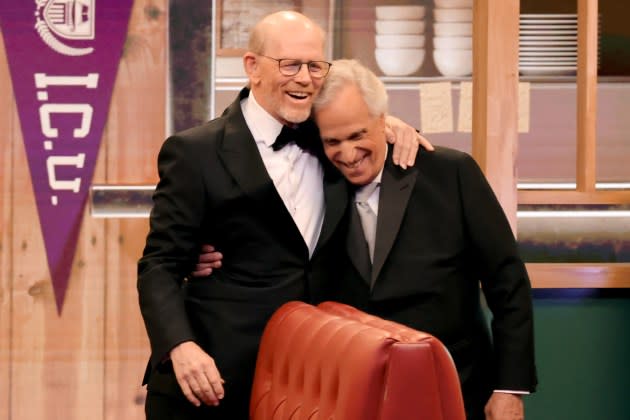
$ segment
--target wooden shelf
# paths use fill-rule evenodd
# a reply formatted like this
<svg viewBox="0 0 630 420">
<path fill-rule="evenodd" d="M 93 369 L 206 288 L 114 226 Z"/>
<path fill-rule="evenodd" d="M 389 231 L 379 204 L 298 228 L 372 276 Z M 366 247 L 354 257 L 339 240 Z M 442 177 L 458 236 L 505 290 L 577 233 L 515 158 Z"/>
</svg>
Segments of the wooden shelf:
<svg viewBox="0 0 630 420">
<path fill-rule="evenodd" d="M 541 289 L 558 288 L 630 288 L 630 263 L 528 263 L 526 265 L 533 288 Z"/>
<path fill-rule="evenodd" d="M 600 204 L 604 205 L 609 204 L 630 204 L 630 190 L 583 191 L 569 190 L 518 190 L 518 204 Z"/>
</svg>

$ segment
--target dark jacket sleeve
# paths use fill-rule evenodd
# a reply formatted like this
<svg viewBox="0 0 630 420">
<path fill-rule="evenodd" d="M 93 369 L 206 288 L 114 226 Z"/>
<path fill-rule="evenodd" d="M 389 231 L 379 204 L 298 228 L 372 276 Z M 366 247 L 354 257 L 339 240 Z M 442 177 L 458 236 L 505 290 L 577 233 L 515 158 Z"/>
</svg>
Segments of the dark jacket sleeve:
<svg viewBox="0 0 630 420">
<path fill-rule="evenodd" d="M 197 172 L 202 166 L 192 160 L 199 158 L 190 143 L 179 137 L 171 137 L 163 144 L 158 157 L 159 182 L 153 197 L 153 206 L 150 217 L 150 228 L 142 258 L 139 260 L 137 285 L 141 310 L 152 348 L 152 366 L 162 360 L 175 345 L 195 338 L 186 315 L 181 285 L 186 275 L 192 271 L 195 256 L 198 255 L 199 237 L 205 208 L 206 196 L 201 174 Z"/>
<path fill-rule="evenodd" d="M 518 253 L 516 240 L 501 206 L 482 172 L 472 157 L 465 155 L 459 166 L 458 173 L 466 228 L 473 245 L 483 291 L 492 314 L 492 326 L 495 368 L 495 389 L 534 391 L 537 383 L 534 355 L 533 318 L 531 287 L 525 266 Z"/>
</svg>

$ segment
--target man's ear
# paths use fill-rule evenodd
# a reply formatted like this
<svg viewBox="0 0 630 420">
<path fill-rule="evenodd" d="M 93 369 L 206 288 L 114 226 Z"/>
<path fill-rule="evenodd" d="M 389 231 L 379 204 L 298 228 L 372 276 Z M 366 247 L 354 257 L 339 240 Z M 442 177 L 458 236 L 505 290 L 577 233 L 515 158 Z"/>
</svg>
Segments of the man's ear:
<svg viewBox="0 0 630 420">
<path fill-rule="evenodd" d="M 260 64 L 258 60 L 256 55 L 250 52 L 246 52 L 243 57 L 243 63 L 245 71 L 251 83 L 254 84 L 260 79 Z"/>
</svg>

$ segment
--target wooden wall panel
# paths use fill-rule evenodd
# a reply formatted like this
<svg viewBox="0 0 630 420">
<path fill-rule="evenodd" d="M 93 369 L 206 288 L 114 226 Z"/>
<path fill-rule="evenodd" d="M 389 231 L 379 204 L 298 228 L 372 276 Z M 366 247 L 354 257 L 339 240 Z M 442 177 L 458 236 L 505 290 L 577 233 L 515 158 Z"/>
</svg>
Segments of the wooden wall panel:
<svg viewBox="0 0 630 420">
<path fill-rule="evenodd" d="M 506 214 L 515 233 L 516 227 L 517 196 L 515 167 L 518 141 L 518 50 L 519 0 L 479 0 L 474 3 L 473 64 L 473 140 L 472 153 L 486 175 Z"/>
<path fill-rule="evenodd" d="M 102 419 L 104 348 L 103 344 L 104 280 L 104 243 L 98 239 L 104 237 L 104 221 L 84 217 L 64 305 L 60 315 L 57 311 L 31 180 L 21 136 L 14 135 L 12 201 L 13 309 L 11 315 L 12 368 L 11 373 L 11 408 L 10 419 Z"/>
<path fill-rule="evenodd" d="M 0 35 L 0 93 L 0 130 L 6 137 L 0 141 L 0 221 L 1 225 L 0 234 L 0 419 L 9 419 L 10 401 L 11 326 L 12 276 L 11 244 L 12 238 L 11 216 L 12 204 L 11 186 L 12 178 L 12 151 L 15 143 L 11 139 L 19 137 L 19 127 L 17 114 L 12 92 L 12 88 L 3 40 Z"/>
<path fill-rule="evenodd" d="M 136 286 L 136 263 L 141 253 L 148 226 L 147 219 L 112 221 L 92 218 L 86 210 L 62 314 L 57 313 L 31 181 L 17 117 L 4 46 L 0 40 L 0 110 L 0 128 L 9 140 L 0 142 L 0 187 L 3 199 L 0 203 L 0 342 L 0 419 L 143 419 L 144 391 L 140 383 L 150 349 L 138 309 Z M 137 0 L 134 5 L 129 33 L 120 67 L 93 183 L 155 183 L 157 177 L 155 164 L 158 149 L 164 139 L 167 68 L 167 0 Z"/>
<path fill-rule="evenodd" d="M 157 178 L 156 157 L 165 136 L 167 79 L 167 0 L 153 1 L 137 0 L 133 8 L 125 51 L 120 66 L 111 106 L 106 134 L 104 138 L 107 173 L 107 184 L 155 184 Z M 108 219 L 107 224 L 107 277 L 106 304 L 105 418 L 109 420 L 144 418 L 144 407 L 145 389 L 140 386 L 150 350 L 139 310 L 136 286 L 136 263 L 141 254 L 148 229 L 148 219 Z"/>
<path fill-rule="evenodd" d="M 576 175 L 577 191 L 590 192 L 595 191 L 596 175 L 596 156 L 597 132 L 596 128 L 597 112 L 597 82 L 598 60 L 598 0 L 578 0 L 578 59 L 577 82 L 578 97 L 577 112 L 577 146 Z"/>
<path fill-rule="evenodd" d="M 16 136 L 13 152 L 13 238 L 12 243 L 13 265 L 13 309 L 11 315 L 12 368 L 11 373 L 11 408 L 10 419 L 102 419 L 103 381 L 103 305 L 104 285 L 103 266 L 104 247 L 95 238 L 103 237 L 103 222 L 84 217 L 80 237 L 62 313 L 58 315 L 47 264 L 45 250 L 24 148 L 20 145 L 23 140 Z"/>
<path fill-rule="evenodd" d="M 564 288 L 585 289 L 630 288 L 630 263 L 528 263 L 527 268 L 532 284 L 532 288 L 543 289 L 555 288 L 560 289 Z"/>
</svg>

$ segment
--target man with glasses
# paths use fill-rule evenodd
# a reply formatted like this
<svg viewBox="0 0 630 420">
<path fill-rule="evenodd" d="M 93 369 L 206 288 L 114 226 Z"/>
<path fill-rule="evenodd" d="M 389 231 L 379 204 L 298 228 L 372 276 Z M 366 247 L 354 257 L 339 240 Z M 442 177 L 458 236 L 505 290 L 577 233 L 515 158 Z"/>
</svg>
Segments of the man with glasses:
<svg viewBox="0 0 630 420">
<path fill-rule="evenodd" d="M 311 77 L 319 79 L 325 77 L 330 69 L 331 63 L 324 61 L 314 61 L 304 62 L 294 59 L 279 59 L 260 54 L 259 57 L 267 58 L 278 62 L 279 69 L 280 73 L 286 76 L 294 76 L 298 74 L 302 66 L 306 65 L 311 76 Z"/>
<path fill-rule="evenodd" d="M 250 83 L 220 117 L 204 125 L 175 134 L 164 142 L 158 158 L 159 182 L 155 191 L 146 246 L 138 267 L 138 289 L 141 309 L 153 352 L 144 378 L 149 385 L 145 408 L 148 419 L 247 419 L 249 398 L 259 340 L 267 320 L 278 307 L 290 300 L 320 301 L 327 294 L 335 249 L 341 242 L 337 229 L 347 204 L 346 181 L 329 166 L 323 166 L 323 152 L 313 124 L 309 119 L 312 104 L 331 66 L 324 58 L 324 31 L 303 15 L 293 12 L 279 12 L 266 17 L 253 28 L 248 49 L 242 60 Z M 225 253 L 220 272 L 216 272 L 212 281 L 201 279 L 181 280 L 193 270 L 202 243 L 211 243 Z M 403 168 L 413 162 L 418 147 L 415 130 L 407 126 L 405 153 L 393 152 Z"/>
</svg>

